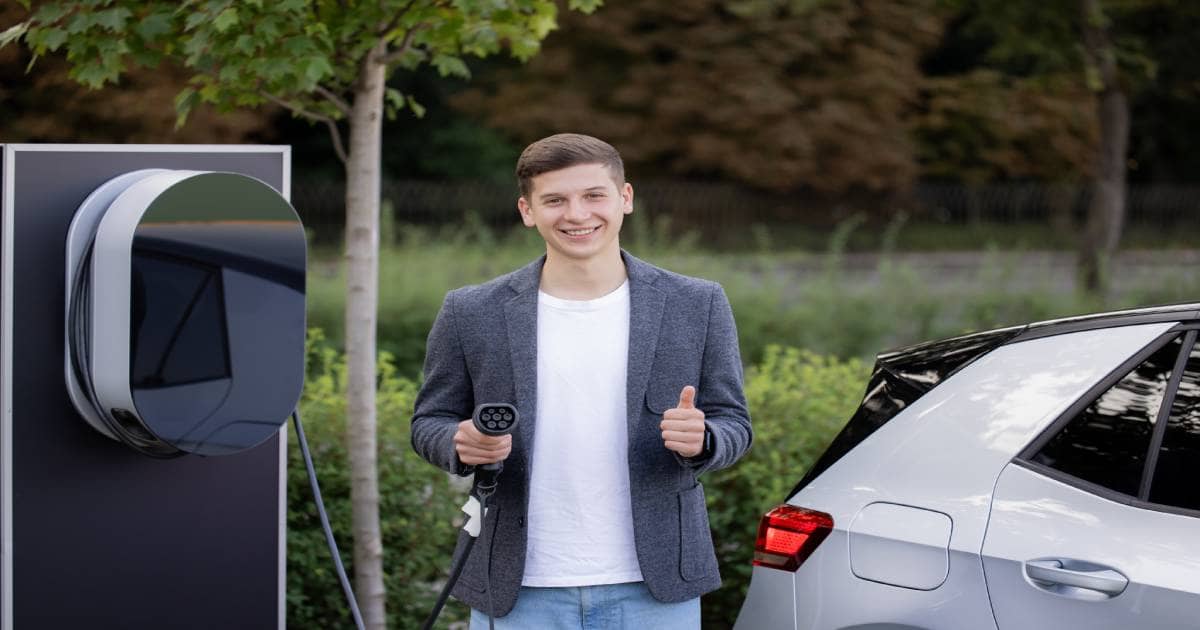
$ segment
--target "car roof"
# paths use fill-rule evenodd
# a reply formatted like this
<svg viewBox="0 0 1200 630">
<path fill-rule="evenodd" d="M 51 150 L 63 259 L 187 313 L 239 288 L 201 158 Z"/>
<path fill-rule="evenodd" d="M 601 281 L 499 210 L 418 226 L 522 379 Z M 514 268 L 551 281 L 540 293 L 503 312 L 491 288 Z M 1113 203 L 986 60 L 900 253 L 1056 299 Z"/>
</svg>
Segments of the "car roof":
<svg viewBox="0 0 1200 630">
<path fill-rule="evenodd" d="M 1180 303 L 1083 315 L 1031 323 L 1019 334 L 1009 341 L 1014 342 L 1077 331 L 1169 321 L 1189 321 L 1200 320 L 1200 303 Z"/>
<path fill-rule="evenodd" d="M 1073 316 L 999 328 L 978 331 L 967 334 L 923 342 L 887 350 L 878 354 L 876 360 L 886 361 L 924 349 L 941 345 L 945 342 L 986 337 L 1000 338 L 999 345 L 1079 331 L 1167 321 L 1200 321 L 1200 302 L 1162 305 Z"/>
</svg>

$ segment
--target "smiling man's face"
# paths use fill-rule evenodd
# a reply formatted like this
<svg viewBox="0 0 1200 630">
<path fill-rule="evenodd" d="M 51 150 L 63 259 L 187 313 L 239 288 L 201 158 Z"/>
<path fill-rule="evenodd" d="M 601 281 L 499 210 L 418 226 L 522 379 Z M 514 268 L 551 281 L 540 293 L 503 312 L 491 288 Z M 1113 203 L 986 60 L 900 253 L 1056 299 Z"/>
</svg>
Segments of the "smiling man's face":
<svg viewBox="0 0 1200 630">
<path fill-rule="evenodd" d="M 581 164 L 533 176 L 529 197 L 521 197 L 517 203 L 525 226 L 536 228 L 546 242 L 548 257 L 562 257 L 578 261 L 587 261 L 611 255 L 620 250 L 618 235 L 624 215 L 632 213 L 633 190 L 630 184 L 615 182 L 608 167 L 601 164 Z"/>
</svg>

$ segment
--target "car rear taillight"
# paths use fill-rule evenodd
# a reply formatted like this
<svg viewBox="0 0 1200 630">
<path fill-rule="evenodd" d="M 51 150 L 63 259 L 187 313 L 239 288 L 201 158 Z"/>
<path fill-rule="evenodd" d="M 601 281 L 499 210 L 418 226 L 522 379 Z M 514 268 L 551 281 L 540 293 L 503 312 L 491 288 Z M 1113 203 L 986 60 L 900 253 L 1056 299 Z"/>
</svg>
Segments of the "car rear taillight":
<svg viewBox="0 0 1200 630">
<path fill-rule="evenodd" d="M 811 554 L 828 535 L 833 527 L 833 519 L 829 514 L 789 505 L 781 505 L 770 511 L 761 519 L 757 536 L 753 564 L 782 570 L 795 571 Z"/>
</svg>

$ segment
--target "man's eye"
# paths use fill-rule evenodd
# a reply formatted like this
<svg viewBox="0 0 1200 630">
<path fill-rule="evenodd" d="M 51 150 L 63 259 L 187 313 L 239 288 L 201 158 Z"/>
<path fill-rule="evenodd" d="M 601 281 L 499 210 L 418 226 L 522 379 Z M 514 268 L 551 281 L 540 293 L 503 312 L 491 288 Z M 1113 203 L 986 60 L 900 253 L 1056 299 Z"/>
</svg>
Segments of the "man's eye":
<svg viewBox="0 0 1200 630">
<path fill-rule="evenodd" d="M 559 198 L 553 198 L 546 200 L 544 203 L 547 205 L 557 205 L 561 203 L 563 199 Z"/>
<path fill-rule="evenodd" d="M 606 197 L 607 196 L 603 193 L 590 193 L 586 196 L 590 199 L 601 199 Z"/>
</svg>

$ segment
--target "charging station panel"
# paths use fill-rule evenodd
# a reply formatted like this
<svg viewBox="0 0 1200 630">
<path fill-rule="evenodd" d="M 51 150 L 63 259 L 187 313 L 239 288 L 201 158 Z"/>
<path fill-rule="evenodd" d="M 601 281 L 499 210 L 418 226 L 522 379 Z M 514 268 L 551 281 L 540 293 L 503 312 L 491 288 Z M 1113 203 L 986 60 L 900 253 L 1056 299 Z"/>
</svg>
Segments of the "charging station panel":
<svg viewBox="0 0 1200 630">
<path fill-rule="evenodd" d="M 5 145 L 0 155 L 2 222 L 0 226 L 0 258 L 3 262 L 0 325 L 0 628 L 284 628 L 286 481 L 286 428 L 253 448 L 228 455 L 151 459 L 90 428 L 71 404 L 63 376 L 65 242 L 75 210 L 96 187 L 121 174 L 142 169 L 172 169 L 233 173 L 254 177 L 287 196 L 290 185 L 290 153 L 287 147 L 261 146 L 132 145 Z"/>
</svg>

